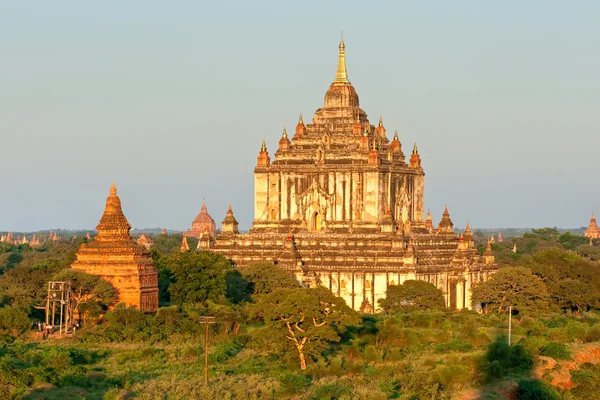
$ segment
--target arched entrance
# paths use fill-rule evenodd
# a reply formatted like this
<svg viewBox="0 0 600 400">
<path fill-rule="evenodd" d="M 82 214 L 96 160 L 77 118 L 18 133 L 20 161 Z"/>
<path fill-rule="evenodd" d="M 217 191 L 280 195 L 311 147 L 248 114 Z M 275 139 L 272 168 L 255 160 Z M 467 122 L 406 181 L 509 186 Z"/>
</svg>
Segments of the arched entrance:
<svg viewBox="0 0 600 400">
<path fill-rule="evenodd" d="M 322 221 L 321 216 L 318 211 L 313 214 L 312 223 L 313 224 L 311 224 L 314 231 L 320 231 L 322 226 Z"/>
</svg>

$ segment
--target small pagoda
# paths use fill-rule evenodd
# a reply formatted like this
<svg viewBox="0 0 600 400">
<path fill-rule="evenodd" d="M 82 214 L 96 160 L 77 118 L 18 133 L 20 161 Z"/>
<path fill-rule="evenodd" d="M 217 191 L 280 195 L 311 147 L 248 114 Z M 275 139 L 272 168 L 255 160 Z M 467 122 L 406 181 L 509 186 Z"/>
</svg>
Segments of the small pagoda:
<svg viewBox="0 0 600 400">
<path fill-rule="evenodd" d="M 215 237 L 216 229 L 216 225 L 214 219 L 208 214 L 206 205 L 203 200 L 200 213 L 196 217 L 192 223 L 192 228 L 187 230 L 183 232 L 183 236 L 187 237 L 198 238 L 208 233 L 211 238 Z"/>
<path fill-rule="evenodd" d="M 596 239 L 600 238 L 600 231 L 597 224 L 594 213 L 592 211 L 592 214 L 590 222 L 588 227 L 584 234 L 584 236 L 589 238 L 592 239 Z"/>
<path fill-rule="evenodd" d="M 107 201 L 104 213 L 97 227 L 97 234 L 91 242 L 82 244 L 76 255 L 76 261 L 70 266 L 75 270 L 98 276 L 105 280 L 114 286 L 118 295 L 117 303 L 124 303 L 130 306 L 134 306 L 142 311 L 151 312 L 158 309 L 158 275 L 152 259 L 148 250 L 134 240 L 130 234 L 131 227 L 123 213 L 120 200 L 117 194 L 116 186 L 113 181 Z"/>
</svg>

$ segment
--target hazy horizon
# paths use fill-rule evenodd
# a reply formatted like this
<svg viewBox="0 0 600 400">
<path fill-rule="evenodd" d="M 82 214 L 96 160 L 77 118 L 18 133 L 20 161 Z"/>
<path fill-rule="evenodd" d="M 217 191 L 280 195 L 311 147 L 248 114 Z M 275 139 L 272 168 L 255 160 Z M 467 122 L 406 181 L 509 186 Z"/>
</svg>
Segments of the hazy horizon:
<svg viewBox="0 0 600 400">
<path fill-rule="evenodd" d="M 0 231 L 35 231 L 43 229 L 93 229 L 98 223 L 111 182 L 115 181 L 130 225 L 141 229 L 157 226 L 179 231 L 189 228 L 203 201 L 219 227 L 230 202 L 242 230 L 250 229 L 253 213 L 253 170 L 263 136 L 272 158 L 284 125 L 292 131 L 301 112 L 308 123 L 334 77 L 340 31 L 344 32 L 349 77 L 372 124 L 382 115 L 389 139 L 397 128 L 406 154 L 416 140 L 425 172 L 425 204 L 437 224 L 447 203 L 455 226 L 523 228 L 587 226 L 592 211 L 600 212 L 599 158 L 600 54 L 600 2 L 584 1 L 573 3 L 521 2 L 483 3 L 474 1 L 430 4 L 406 2 L 359 3 L 355 2 L 221 2 L 217 3 L 183 2 L 82 3 L 68 1 L 52 3 L 0 2 L 0 37 L 2 89 L 0 95 L 3 179 L 0 200 Z"/>
</svg>

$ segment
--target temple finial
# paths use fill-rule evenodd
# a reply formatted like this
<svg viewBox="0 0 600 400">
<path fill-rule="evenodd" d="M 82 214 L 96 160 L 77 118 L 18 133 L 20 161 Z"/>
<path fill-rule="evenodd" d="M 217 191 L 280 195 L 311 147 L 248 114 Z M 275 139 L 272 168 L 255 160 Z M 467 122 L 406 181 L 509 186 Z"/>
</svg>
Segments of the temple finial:
<svg viewBox="0 0 600 400">
<path fill-rule="evenodd" d="M 303 121 L 302 113 L 300 113 L 299 119 L 298 123 L 300 124 L 304 124 Z"/>
<path fill-rule="evenodd" d="M 265 152 L 267 151 L 266 146 L 265 139 L 263 138 L 261 146 L 261 152 Z"/>
<path fill-rule="evenodd" d="M 418 154 L 418 151 L 416 142 L 415 142 L 413 147 L 413 151 L 412 154 Z"/>
<path fill-rule="evenodd" d="M 394 133 L 394 139 L 398 140 L 398 133 L 397 128 Z"/>
<path fill-rule="evenodd" d="M 116 186 L 114 181 L 113 181 L 110 188 L 110 195 L 112 196 L 116 196 L 117 192 Z"/>
<path fill-rule="evenodd" d="M 339 50 L 338 65 L 335 79 L 333 84 L 344 84 L 349 83 L 347 76 L 346 64 L 345 59 L 345 45 L 343 39 L 343 33 L 339 46 Z"/>
<path fill-rule="evenodd" d="M 283 131 L 282 138 L 287 138 L 287 133 L 286 128 L 284 125 Z"/>
<path fill-rule="evenodd" d="M 379 126 L 382 126 L 383 124 L 382 119 L 382 115 L 380 115 L 379 124 Z"/>
</svg>

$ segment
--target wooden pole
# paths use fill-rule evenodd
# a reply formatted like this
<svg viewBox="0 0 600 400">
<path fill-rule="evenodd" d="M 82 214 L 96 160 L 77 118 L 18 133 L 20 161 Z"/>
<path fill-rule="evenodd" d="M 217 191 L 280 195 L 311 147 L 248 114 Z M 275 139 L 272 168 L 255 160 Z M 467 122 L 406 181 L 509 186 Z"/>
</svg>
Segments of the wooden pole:
<svg viewBox="0 0 600 400">
<path fill-rule="evenodd" d="M 512 306 L 509 306 L 509 316 L 508 333 L 508 344 L 510 347 L 511 343 L 511 328 L 512 310 Z"/>
<path fill-rule="evenodd" d="M 205 386 L 208 386 L 208 343 L 209 333 L 208 322 L 206 318 L 205 319 L 205 368 L 204 372 L 205 378 Z"/>
<path fill-rule="evenodd" d="M 201 323 L 205 325 L 205 363 L 204 370 L 205 386 L 208 386 L 208 370 L 209 356 L 208 358 L 209 352 L 209 324 L 216 324 L 215 319 L 216 318 L 212 317 L 205 316 L 201 322 Z"/>
<path fill-rule="evenodd" d="M 63 318 L 64 300 L 64 284 L 63 286 L 63 290 L 61 290 L 61 295 L 60 314 L 59 333 L 61 335 L 62 335 L 63 327 Z"/>
</svg>

